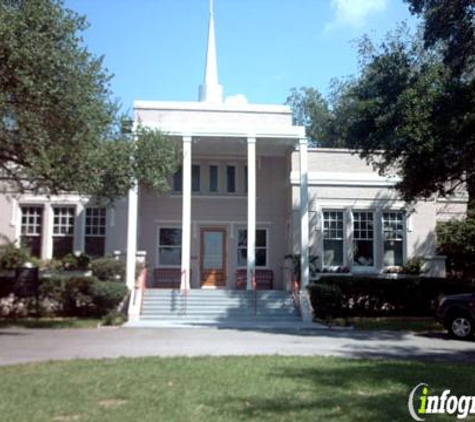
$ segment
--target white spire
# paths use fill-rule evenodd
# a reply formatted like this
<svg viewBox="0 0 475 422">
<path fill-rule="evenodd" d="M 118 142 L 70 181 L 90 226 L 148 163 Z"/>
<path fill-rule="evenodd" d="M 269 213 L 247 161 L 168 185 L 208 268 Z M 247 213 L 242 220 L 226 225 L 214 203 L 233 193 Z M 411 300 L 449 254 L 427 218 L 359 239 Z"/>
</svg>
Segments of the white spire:
<svg viewBox="0 0 475 422">
<path fill-rule="evenodd" d="M 221 85 L 219 85 L 218 78 L 217 60 L 216 51 L 215 38 L 214 19 L 213 0 L 210 0 L 209 22 L 208 35 L 208 41 L 205 67 L 204 82 L 199 88 L 199 102 L 222 103 L 223 99 L 223 89 Z"/>
</svg>

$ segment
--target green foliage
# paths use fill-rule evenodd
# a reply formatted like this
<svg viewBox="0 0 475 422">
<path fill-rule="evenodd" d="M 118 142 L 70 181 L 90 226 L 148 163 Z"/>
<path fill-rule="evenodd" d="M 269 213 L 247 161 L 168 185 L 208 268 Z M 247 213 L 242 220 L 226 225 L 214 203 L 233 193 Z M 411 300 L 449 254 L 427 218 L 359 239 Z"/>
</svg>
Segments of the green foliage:
<svg viewBox="0 0 475 422">
<path fill-rule="evenodd" d="M 414 257 L 409 259 L 408 259 L 405 265 L 403 266 L 402 271 L 404 274 L 413 275 L 420 275 L 423 271 L 424 260 L 420 257 Z"/>
<path fill-rule="evenodd" d="M 125 262 L 115 259 L 111 257 L 104 257 L 92 261 L 90 266 L 94 277 L 96 277 L 100 280 L 107 281 L 117 281 L 121 282 L 125 281 L 126 266 Z"/>
<path fill-rule="evenodd" d="M 85 18 L 64 7 L 62 0 L 11 0 L 0 3 L 0 171 L 14 181 L 20 191 L 25 189 L 53 193 L 73 191 L 96 196 L 99 200 L 110 201 L 125 195 L 135 180 L 158 189 L 165 189 L 167 177 L 174 171 L 179 146 L 157 131 L 138 128 L 136 132 L 125 127 L 126 119 L 118 114 L 118 106 L 111 100 L 110 81 L 111 77 L 103 68 L 102 58 L 94 57 L 84 46 L 81 34 L 88 26 Z"/>
<path fill-rule="evenodd" d="M 314 312 L 314 316 L 319 319 L 326 320 L 330 320 L 336 316 L 341 315 L 342 297 L 342 293 L 338 285 L 327 283 L 318 284 L 312 285 L 311 292 L 311 301 Z"/>
<path fill-rule="evenodd" d="M 302 281 L 301 280 L 301 254 L 289 254 L 284 257 L 284 261 L 285 260 L 289 261 L 291 265 L 291 269 L 292 273 L 298 282 Z M 315 275 L 318 271 L 318 267 L 317 262 L 320 256 L 314 255 L 309 255 L 309 270 L 310 276 Z"/>
<path fill-rule="evenodd" d="M 322 285 L 331 285 L 340 290 L 341 294 L 341 300 L 339 304 L 332 304 L 332 317 L 338 317 L 397 316 L 433 316 L 439 299 L 441 295 L 469 292 L 475 290 L 475 284 L 465 280 L 455 279 L 420 277 L 379 278 L 361 277 L 354 276 L 350 277 L 323 276 L 318 282 L 309 286 L 310 298 L 315 310 L 320 306 Z"/>
<path fill-rule="evenodd" d="M 84 253 L 78 255 L 71 253 L 62 258 L 63 268 L 67 270 L 83 271 L 88 269 L 91 262 L 91 257 Z"/>
<path fill-rule="evenodd" d="M 294 124 L 305 126 L 306 130 L 306 134 L 312 144 L 316 146 L 325 147 L 335 147 L 340 146 L 341 142 L 332 136 L 330 129 L 332 115 L 327 102 L 320 92 L 314 88 L 310 87 L 300 87 L 299 89 L 295 88 L 291 88 L 291 93 L 286 100 L 286 104 L 291 106 L 293 112 Z"/>
<path fill-rule="evenodd" d="M 94 316 L 102 316 L 116 309 L 125 297 L 128 292 L 128 290 L 125 284 L 121 284 L 109 281 L 102 281 L 93 283 L 93 294 L 94 312 Z"/>
<path fill-rule="evenodd" d="M 475 278 L 475 212 L 472 210 L 468 215 L 466 219 L 460 220 L 453 220 L 446 222 L 442 222 L 437 225 L 437 236 L 439 249 L 439 253 L 447 256 L 447 268 L 449 272 L 456 276 L 474 280 Z"/>
<path fill-rule="evenodd" d="M 30 260 L 30 255 L 28 251 L 22 248 L 18 248 L 12 243 L 8 243 L 0 246 L 0 270 L 13 270 L 17 268 L 21 267 Z"/>
<path fill-rule="evenodd" d="M 104 326 L 119 326 L 124 324 L 127 320 L 127 316 L 123 313 L 116 310 L 113 310 L 109 312 L 102 318 L 101 323 Z"/>
</svg>

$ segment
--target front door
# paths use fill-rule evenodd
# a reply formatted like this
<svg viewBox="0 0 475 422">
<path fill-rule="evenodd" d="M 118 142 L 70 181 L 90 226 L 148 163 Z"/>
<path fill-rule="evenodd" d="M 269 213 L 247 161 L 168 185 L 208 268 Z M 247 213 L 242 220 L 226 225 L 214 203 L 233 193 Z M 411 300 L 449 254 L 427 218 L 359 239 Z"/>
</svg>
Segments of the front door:
<svg viewBox="0 0 475 422">
<path fill-rule="evenodd" d="M 222 228 L 201 228 L 201 254 L 200 271 L 201 287 L 224 287 L 226 284 L 226 229 Z"/>
</svg>

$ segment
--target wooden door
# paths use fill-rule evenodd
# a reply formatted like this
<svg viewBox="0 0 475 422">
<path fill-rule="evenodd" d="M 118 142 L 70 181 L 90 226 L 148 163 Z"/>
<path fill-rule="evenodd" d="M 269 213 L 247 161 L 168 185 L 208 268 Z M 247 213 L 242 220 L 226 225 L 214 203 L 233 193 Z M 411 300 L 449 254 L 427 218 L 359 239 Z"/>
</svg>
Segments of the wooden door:
<svg viewBox="0 0 475 422">
<path fill-rule="evenodd" d="M 227 238 L 226 233 L 226 229 L 222 228 L 201 228 L 201 248 L 200 271 L 201 287 L 225 287 L 227 278 L 226 271 L 226 244 Z"/>
</svg>

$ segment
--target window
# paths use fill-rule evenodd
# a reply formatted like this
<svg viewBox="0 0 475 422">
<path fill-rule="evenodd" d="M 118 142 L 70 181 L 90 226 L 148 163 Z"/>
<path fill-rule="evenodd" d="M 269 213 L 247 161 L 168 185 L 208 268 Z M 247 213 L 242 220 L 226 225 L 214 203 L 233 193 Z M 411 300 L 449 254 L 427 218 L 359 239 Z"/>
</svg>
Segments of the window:
<svg viewBox="0 0 475 422">
<path fill-rule="evenodd" d="M 235 166 L 227 166 L 227 192 L 230 193 L 235 193 L 236 191 L 236 181 L 235 176 L 236 170 Z"/>
<path fill-rule="evenodd" d="M 158 261 L 159 266 L 181 266 L 181 244 L 182 230 L 178 228 L 161 228 L 159 232 Z"/>
<path fill-rule="evenodd" d="M 53 207 L 53 258 L 60 259 L 66 255 L 73 252 L 74 229 L 75 211 L 75 207 Z"/>
<path fill-rule="evenodd" d="M 173 191 L 176 192 L 181 192 L 182 190 L 182 168 L 180 168 L 174 173 L 173 180 Z"/>
<path fill-rule="evenodd" d="M 383 236 L 384 250 L 383 261 L 385 266 L 403 266 L 404 224 L 404 216 L 402 212 L 383 212 Z"/>
<path fill-rule="evenodd" d="M 29 250 L 32 255 L 41 258 L 42 228 L 42 219 L 43 211 L 42 207 L 34 206 L 21 206 L 21 233 L 20 242 L 21 246 Z"/>
<path fill-rule="evenodd" d="M 216 165 L 210 165 L 209 168 L 209 188 L 210 192 L 218 192 L 218 166 Z"/>
<path fill-rule="evenodd" d="M 88 207 L 85 211 L 85 253 L 93 257 L 104 256 L 105 252 L 106 224 L 106 208 L 92 207 Z"/>
<path fill-rule="evenodd" d="M 195 192 L 200 192 L 200 165 L 192 165 L 192 191 Z"/>
<path fill-rule="evenodd" d="M 256 261 L 256 267 L 265 267 L 268 265 L 267 260 L 267 229 L 257 229 L 256 232 L 255 255 Z M 247 267 L 247 229 L 240 229 L 238 232 L 238 267 Z"/>
<path fill-rule="evenodd" d="M 344 237 L 343 212 L 339 211 L 323 211 L 323 266 L 343 266 L 343 247 Z"/>
<path fill-rule="evenodd" d="M 355 266 L 374 266 L 374 220 L 372 212 L 368 211 L 369 212 L 353 212 L 353 234 L 354 238 L 353 247 L 353 260 Z"/>
</svg>

